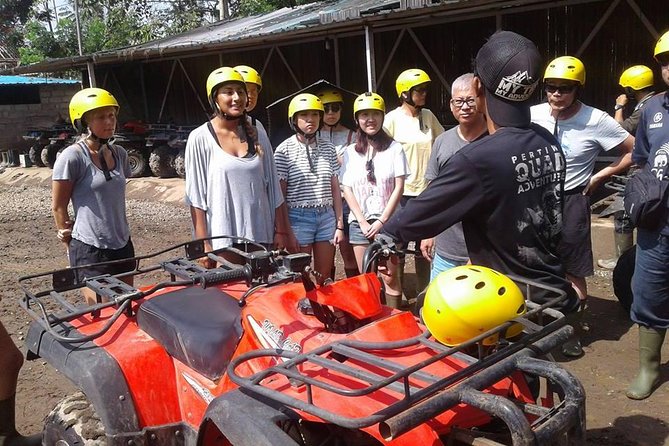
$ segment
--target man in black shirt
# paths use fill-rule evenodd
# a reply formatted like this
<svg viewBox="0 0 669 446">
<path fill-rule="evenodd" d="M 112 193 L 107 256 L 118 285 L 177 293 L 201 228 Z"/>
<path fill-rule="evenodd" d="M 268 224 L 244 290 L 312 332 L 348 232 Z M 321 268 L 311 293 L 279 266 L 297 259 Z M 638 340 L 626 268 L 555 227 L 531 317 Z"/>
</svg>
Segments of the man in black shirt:
<svg viewBox="0 0 669 446">
<path fill-rule="evenodd" d="M 395 239 L 412 240 L 433 237 L 458 221 L 462 222 L 467 247 L 472 264 L 486 266 L 503 273 L 512 273 L 565 291 L 569 297 L 560 308 L 570 313 L 578 307 L 578 299 L 565 274 L 556 250 L 562 226 L 562 188 L 564 183 L 565 159 L 558 142 L 549 132 L 530 122 L 530 99 L 541 77 L 542 59 L 533 42 L 513 32 L 501 31 L 492 35 L 476 55 L 476 73 L 473 81 L 477 108 L 485 113 L 489 135 L 470 144 L 451 157 L 425 191 L 394 216 L 385 226 L 384 231 Z M 540 293 L 531 297 L 541 303 L 550 296 Z"/>
</svg>

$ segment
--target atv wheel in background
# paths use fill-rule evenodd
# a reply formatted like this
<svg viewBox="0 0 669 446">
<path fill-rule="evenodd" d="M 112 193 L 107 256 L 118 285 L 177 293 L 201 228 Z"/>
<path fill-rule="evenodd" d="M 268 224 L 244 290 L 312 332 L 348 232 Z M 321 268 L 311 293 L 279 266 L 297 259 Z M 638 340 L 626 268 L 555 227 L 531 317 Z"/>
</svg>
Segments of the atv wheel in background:
<svg viewBox="0 0 669 446">
<path fill-rule="evenodd" d="M 174 159 L 174 168 L 177 175 L 181 178 L 185 178 L 186 174 L 185 171 L 185 149 L 180 149 Z"/>
<path fill-rule="evenodd" d="M 620 257 L 613 271 L 612 278 L 614 293 L 621 305 L 629 316 L 633 297 L 631 283 L 635 268 L 636 246 L 635 244 L 634 246 L 623 253 Z"/>
<path fill-rule="evenodd" d="M 107 444 L 103 425 L 94 408 L 81 391 L 62 399 L 46 418 L 43 436 L 43 444 L 47 445 L 70 446 L 102 446 Z"/>
<path fill-rule="evenodd" d="M 53 144 L 53 143 L 44 147 L 41 152 L 41 159 L 44 165 L 50 168 L 53 168 L 56 158 L 62 146 L 59 144 Z"/>
<path fill-rule="evenodd" d="M 149 167 L 154 175 L 161 178 L 167 178 L 177 176 L 174 167 L 174 150 L 168 146 L 159 146 L 152 151 L 149 158 Z"/>
<path fill-rule="evenodd" d="M 42 143 L 35 143 L 30 147 L 29 152 L 29 158 L 33 165 L 40 167 L 44 167 L 44 164 L 42 160 L 41 155 L 44 144 Z"/>
<path fill-rule="evenodd" d="M 145 171 L 147 166 L 147 162 L 145 157 L 142 152 L 136 149 L 131 149 L 127 151 L 129 165 L 131 172 L 130 178 L 135 178 L 139 177 L 143 175 Z"/>
</svg>

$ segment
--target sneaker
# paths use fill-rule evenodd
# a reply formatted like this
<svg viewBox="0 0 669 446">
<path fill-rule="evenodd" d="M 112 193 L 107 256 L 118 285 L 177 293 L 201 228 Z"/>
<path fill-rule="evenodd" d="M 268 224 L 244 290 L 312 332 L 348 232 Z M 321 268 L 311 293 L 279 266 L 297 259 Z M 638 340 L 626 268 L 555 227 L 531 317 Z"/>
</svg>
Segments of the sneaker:
<svg viewBox="0 0 669 446">
<path fill-rule="evenodd" d="M 565 356 L 574 358 L 582 356 L 584 352 L 579 338 L 573 337 L 563 344 L 562 349 L 562 354 Z"/>
<path fill-rule="evenodd" d="M 618 259 L 614 258 L 612 259 L 598 259 L 597 264 L 599 267 L 605 269 L 609 270 L 613 270 L 616 266 L 617 262 Z"/>
</svg>

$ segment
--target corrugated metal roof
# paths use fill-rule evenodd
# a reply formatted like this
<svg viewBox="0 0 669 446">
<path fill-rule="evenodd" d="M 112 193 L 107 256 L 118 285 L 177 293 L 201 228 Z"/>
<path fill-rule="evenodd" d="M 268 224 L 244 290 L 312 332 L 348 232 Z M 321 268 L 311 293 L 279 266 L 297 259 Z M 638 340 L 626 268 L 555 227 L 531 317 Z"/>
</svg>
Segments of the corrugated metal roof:
<svg viewBox="0 0 669 446">
<path fill-rule="evenodd" d="M 0 75 L 0 85 L 20 85 L 31 84 L 36 85 L 51 84 L 78 84 L 80 81 L 73 80 L 53 78 L 22 76 L 15 75 L 9 76 Z"/>
</svg>

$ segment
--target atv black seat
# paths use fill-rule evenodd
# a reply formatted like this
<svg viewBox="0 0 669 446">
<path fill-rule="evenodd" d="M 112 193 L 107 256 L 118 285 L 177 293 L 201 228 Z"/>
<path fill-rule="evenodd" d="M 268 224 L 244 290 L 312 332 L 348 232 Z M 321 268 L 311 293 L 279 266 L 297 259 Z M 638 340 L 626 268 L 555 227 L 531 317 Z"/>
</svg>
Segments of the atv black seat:
<svg viewBox="0 0 669 446">
<path fill-rule="evenodd" d="M 170 355 L 212 380 L 217 380 L 224 373 L 242 334 L 241 321 L 241 310 L 236 300 L 228 294 L 216 288 L 203 289 L 198 287 L 189 287 L 157 296 L 143 303 L 138 311 L 137 320 L 140 328 L 162 345 Z"/>
</svg>

